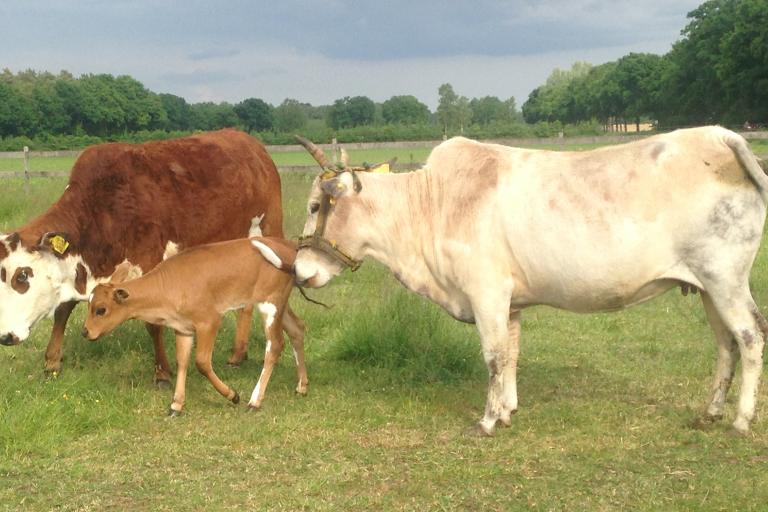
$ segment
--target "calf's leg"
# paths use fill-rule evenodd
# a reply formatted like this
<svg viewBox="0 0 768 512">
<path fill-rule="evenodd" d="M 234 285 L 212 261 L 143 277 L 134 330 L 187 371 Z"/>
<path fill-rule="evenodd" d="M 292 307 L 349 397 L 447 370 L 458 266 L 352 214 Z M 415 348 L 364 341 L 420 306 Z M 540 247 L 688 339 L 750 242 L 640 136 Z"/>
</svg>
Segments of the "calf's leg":
<svg viewBox="0 0 768 512">
<path fill-rule="evenodd" d="M 237 311 L 236 332 L 233 350 L 227 362 L 229 366 L 239 367 L 242 362 L 247 359 L 247 351 L 253 314 L 254 305 L 249 305 Z"/>
<path fill-rule="evenodd" d="M 252 393 L 248 406 L 251 410 L 260 408 L 263 400 L 268 383 L 275 365 L 284 347 L 284 339 L 282 333 L 282 314 L 272 303 L 261 303 L 259 308 L 264 324 L 266 343 L 264 365 L 257 383 Z"/>
<path fill-rule="evenodd" d="M 169 412 L 169 416 L 179 416 L 182 412 L 185 401 L 185 385 L 189 360 L 193 343 L 193 338 L 189 335 L 183 335 L 177 332 L 176 335 L 176 352 L 177 368 L 176 385 L 172 402 Z"/>
<path fill-rule="evenodd" d="M 161 325 L 146 323 L 145 326 L 153 342 L 155 361 L 155 366 L 154 383 L 159 388 L 170 388 L 171 375 L 170 364 L 168 360 L 164 345 L 163 333 L 164 329 Z"/>
<path fill-rule="evenodd" d="M 236 391 L 231 388 L 220 380 L 213 370 L 212 365 L 212 353 L 217 331 L 220 324 L 220 319 L 215 322 L 208 324 L 196 326 L 197 342 L 197 346 L 195 362 L 198 371 L 206 377 L 220 394 L 235 404 L 239 403 L 240 398 Z"/>
<path fill-rule="evenodd" d="M 298 383 L 296 388 L 296 392 L 303 395 L 307 394 L 308 386 L 308 379 L 305 364 L 304 344 L 305 326 L 301 319 L 291 310 L 290 306 L 287 306 L 283 316 L 283 329 L 288 336 L 293 349 L 293 353 L 297 368 Z"/>
</svg>

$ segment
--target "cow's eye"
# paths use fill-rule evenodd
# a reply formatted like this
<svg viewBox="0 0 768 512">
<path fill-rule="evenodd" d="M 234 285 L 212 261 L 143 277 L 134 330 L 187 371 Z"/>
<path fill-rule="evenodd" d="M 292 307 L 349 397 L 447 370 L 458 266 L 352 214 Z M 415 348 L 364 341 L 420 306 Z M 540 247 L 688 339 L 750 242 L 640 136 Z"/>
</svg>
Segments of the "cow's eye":
<svg viewBox="0 0 768 512">
<path fill-rule="evenodd" d="M 310 213 L 312 214 L 317 213 L 320 207 L 320 204 L 316 202 L 314 202 L 310 204 Z"/>
<path fill-rule="evenodd" d="M 105 315 L 106 311 L 106 308 L 102 307 L 100 307 L 95 310 L 95 315 L 97 316 L 101 316 Z"/>
<path fill-rule="evenodd" d="M 16 278 L 17 282 L 22 283 L 26 283 L 28 280 L 28 275 L 26 271 L 22 271 L 18 273 Z"/>
</svg>

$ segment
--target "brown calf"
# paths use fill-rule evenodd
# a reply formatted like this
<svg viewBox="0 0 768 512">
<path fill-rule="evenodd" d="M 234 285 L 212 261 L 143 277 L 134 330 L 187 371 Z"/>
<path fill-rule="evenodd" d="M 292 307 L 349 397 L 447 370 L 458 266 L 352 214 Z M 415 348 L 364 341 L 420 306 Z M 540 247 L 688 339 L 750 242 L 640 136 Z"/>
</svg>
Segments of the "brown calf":
<svg viewBox="0 0 768 512">
<path fill-rule="evenodd" d="M 185 383 L 193 335 L 197 336 L 196 367 L 209 380 L 219 393 L 235 404 L 239 402 L 239 395 L 216 376 L 211 363 L 213 347 L 223 314 L 228 311 L 255 305 L 261 314 L 266 337 L 266 350 L 263 370 L 248 403 L 249 408 L 260 408 L 274 366 L 284 348 L 283 328 L 288 335 L 294 350 L 298 376 L 297 393 L 306 394 L 308 384 L 303 351 L 304 325 L 286 305 L 294 283 L 292 269 L 296 253 L 296 247 L 283 239 L 254 237 L 194 247 L 168 259 L 140 278 L 120 283 L 98 284 L 91 297 L 83 335 L 92 340 L 110 331 L 125 320 L 138 319 L 155 324 L 168 326 L 176 331 L 177 380 L 175 392 L 169 414 L 175 416 L 181 413 L 185 400 Z"/>
</svg>

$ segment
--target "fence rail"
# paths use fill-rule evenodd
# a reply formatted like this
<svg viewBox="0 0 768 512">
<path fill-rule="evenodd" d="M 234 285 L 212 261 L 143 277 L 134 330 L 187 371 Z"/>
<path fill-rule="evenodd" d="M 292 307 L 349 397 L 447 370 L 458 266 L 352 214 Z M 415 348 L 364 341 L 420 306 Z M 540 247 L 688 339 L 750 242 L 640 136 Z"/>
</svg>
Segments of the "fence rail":
<svg viewBox="0 0 768 512">
<path fill-rule="evenodd" d="M 565 144 L 612 144 L 632 141 L 644 138 L 653 134 L 652 132 L 644 135 L 612 135 L 542 138 L 508 138 L 492 139 L 485 141 L 499 144 L 513 146 L 561 146 Z M 50 171 L 29 171 L 29 158 L 70 157 L 78 158 L 82 151 L 30 151 L 25 147 L 25 151 L 7 152 L 0 152 L 0 159 L 25 159 L 25 171 L 0 171 L 0 179 L 21 178 L 28 180 L 32 178 L 43 178 L 68 177 L 71 172 L 62 170 Z M 404 149 L 431 148 L 440 144 L 442 140 L 416 141 L 328 144 L 316 144 L 322 149 L 328 151 L 334 151 L 341 146 L 348 150 L 383 149 Z M 278 171 L 282 173 L 311 172 L 318 170 L 316 165 L 302 165 L 300 166 L 278 166 Z M 303 145 L 272 145 L 266 146 L 268 152 L 275 153 L 298 151 L 304 151 Z M 768 140 L 768 131 L 746 131 L 739 134 L 749 140 Z M 396 163 L 393 169 L 397 171 L 412 170 L 421 167 L 423 162 Z M 768 154 L 758 154 L 759 159 L 768 159 Z"/>
</svg>

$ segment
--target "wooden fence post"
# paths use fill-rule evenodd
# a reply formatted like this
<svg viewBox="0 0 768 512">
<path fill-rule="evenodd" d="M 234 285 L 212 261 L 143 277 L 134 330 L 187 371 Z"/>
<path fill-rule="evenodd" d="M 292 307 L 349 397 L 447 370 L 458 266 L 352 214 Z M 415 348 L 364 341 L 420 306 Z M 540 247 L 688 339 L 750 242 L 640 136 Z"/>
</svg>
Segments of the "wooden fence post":
<svg viewBox="0 0 768 512">
<path fill-rule="evenodd" d="M 24 170 L 25 192 L 29 194 L 30 188 L 29 162 L 29 150 L 28 146 L 23 146 L 24 160 Z"/>
</svg>

